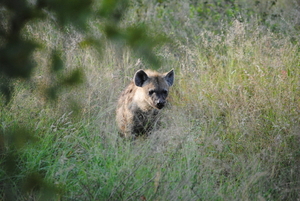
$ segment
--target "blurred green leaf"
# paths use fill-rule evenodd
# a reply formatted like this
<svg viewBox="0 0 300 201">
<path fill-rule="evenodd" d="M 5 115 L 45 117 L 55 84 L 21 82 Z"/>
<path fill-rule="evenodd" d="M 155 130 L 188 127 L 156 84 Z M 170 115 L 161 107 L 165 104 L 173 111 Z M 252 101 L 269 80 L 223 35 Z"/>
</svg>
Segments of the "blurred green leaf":
<svg viewBox="0 0 300 201">
<path fill-rule="evenodd" d="M 64 79 L 62 83 L 65 85 L 73 86 L 74 85 L 79 84 L 83 82 L 83 73 L 82 69 L 78 68 L 80 69 L 77 69 L 73 71 L 72 72 L 71 74 Z"/>
<path fill-rule="evenodd" d="M 91 0 L 66 0 L 62 1 L 58 0 L 38 0 L 38 2 L 37 3 L 39 7 L 44 7 L 54 12 L 55 16 L 57 20 L 61 26 L 64 26 L 68 24 L 72 24 L 80 30 L 86 30 L 87 26 L 87 21 L 89 17 L 91 17 L 92 11 L 91 13 L 91 9 L 93 1 Z"/>
<path fill-rule="evenodd" d="M 12 146 L 18 149 L 19 149 L 25 146 L 30 142 L 33 143 L 37 141 L 37 139 L 34 135 L 34 132 L 23 126 L 18 126 L 17 124 L 16 128 L 15 128 L 11 130 L 6 133 L 5 137 L 9 146 Z"/>
<path fill-rule="evenodd" d="M 147 30 L 148 27 L 144 25 L 140 25 L 136 26 L 132 26 L 127 28 L 124 35 L 125 36 L 125 40 L 130 47 L 140 56 L 145 59 L 150 64 L 153 69 L 158 69 L 160 66 L 160 62 L 154 52 L 154 48 L 160 47 L 162 45 L 168 42 L 170 42 L 170 39 L 162 35 L 156 34 L 158 35 L 153 36 L 149 35 L 149 30 Z"/>
<path fill-rule="evenodd" d="M 99 15 L 105 18 L 110 21 L 117 21 L 121 20 L 122 17 L 126 11 L 128 6 L 128 0 L 103 0 L 101 4 L 101 6 L 98 12 Z"/>
<path fill-rule="evenodd" d="M 56 86 L 52 86 L 46 89 L 46 94 L 47 98 L 49 98 L 51 100 L 56 100 L 58 97 L 58 89 L 60 89 Z"/>
<path fill-rule="evenodd" d="M 36 172 L 32 172 L 34 173 L 29 173 L 23 180 L 23 185 L 22 183 L 23 188 L 22 189 L 24 193 L 23 194 L 36 192 L 38 194 L 36 195 L 40 197 L 40 200 L 52 200 L 59 197 L 59 193 L 62 193 L 62 190 L 58 188 L 54 185 L 46 181 L 45 180 L 43 176 L 40 173 Z"/>
<path fill-rule="evenodd" d="M 0 71 L 10 77 L 14 77 L 29 78 L 35 66 L 34 60 L 33 62 L 32 58 L 32 54 L 35 49 L 36 48 L 40 46 L 36 43 L 29 41 L 22 40 L 18 39 L 17 39 L 13 41 L 9 41 L 4 47 L 0 48 Z"/>
<path fill-rule="evenodd" d="M 63 69 L 64 66 L 63 61 L 61 57 L 59 52 L 56 50 L 54 50 L 52 54 L 52 68 L 51 68 L 53 72 L 57 72 Z"/>
<path fill-rule="evenodd" d="M 11 81 L 7 77 L 2 75 L 2 77 L 0 74 L 0 98 L 2 94 L 3 95 L 5 99 L 5 104 L 8 104 L 12 97 L 13 89 Z"/>
<path fill-rule="evenodd" d="M 125 32 L 119 29 L 119 28 L 108 23 L 104 28 L 104 32 L 109 39 L 114 40 L 122 40 L 126 39 L 124 37 L 124 33 L 121 32 Z"/>
</svg>

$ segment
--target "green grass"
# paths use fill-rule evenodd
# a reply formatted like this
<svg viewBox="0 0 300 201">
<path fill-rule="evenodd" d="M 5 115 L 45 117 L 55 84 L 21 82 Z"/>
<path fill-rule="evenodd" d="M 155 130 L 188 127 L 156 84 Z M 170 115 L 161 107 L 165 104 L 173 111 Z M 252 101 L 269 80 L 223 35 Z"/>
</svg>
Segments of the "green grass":
<svg viewBox="0 0 300 201">
<path fill-rule="evenodd" d="M 19 144 L 11 145 L 7 142 L 1 144 L 2 149 L 11 150 L 0 159 L 5 162 L 0 172 L 1 200 L 8 197 L 12 200 L 139 200 L 151 200 L 299 200 L 300 176 L 299 168 L 300 162 L 299 134 L 300 126 L 300 76 L 299 37 L 297 21 L 293 17 L 299 10 L 299 6 L 292 9 L 292 4 L 281 5 L 286 1 L 278 1 L 271 11 L 275 13 L 282 8 L 282 20 L 269 13 L 263 20 L 250 12 L 255 6 L 240 0 L 241 5 L 248 8 L 248 13 L 241 13 L 245 18 L 244 23 L 233 19 L 228 22 L 216 20 L 217 7 L 211 5 L 207 21 L 200 20 L 204 11 L 199 14 L 192 13 L 196 10 L 188 1 L 178 2 L 165 2 L 165 6 L 143 1 L 139 4 L 133 2 L 123 23 L 151 23 L 150 35 L 157 30 L 163 31 L 173 42 L 155 51 L 163 63 L 162 72 L 174 68 L 176 76 L 170 99 L 171 106 L 164 111 L 163 128 L 153 133 L 148 139 L 131 142 L 125 141 L 118 136 L 114 118 L 116 102 L 120 93 L 129 82 L 136 70 L 150 67 L 125 47 L 106 43 L 101 58 L 92 48 L 80 46 L 80 34 L 69 37 L 68 42 L 48 24 L 28 25 L 26 32 L 41 30 L 37 35 L 29 36 L 42 41 L 48 46 L 64 43 L 67 71 L 80 66 L 84 67 L 84 83 L 76 88 L 62 88 L 57 102 L 49 104 L 42 94 L 49 82 L 47 75 L 49 64 L 45 59 L 50 52 L 47 48 L 42 48 L 34 54 L 39 67 L 36 71 L 31 84 L 15 83 L 16 87 L 14 98 L 9 105 L 0 109 L 1 133 L 6 136 L 15 136 L 20 139 Z M 34 134 L 27 141 L 26 133 Z M 231 16 L 231 12 L 224 12 L 227 18 Z"/>
</svg>

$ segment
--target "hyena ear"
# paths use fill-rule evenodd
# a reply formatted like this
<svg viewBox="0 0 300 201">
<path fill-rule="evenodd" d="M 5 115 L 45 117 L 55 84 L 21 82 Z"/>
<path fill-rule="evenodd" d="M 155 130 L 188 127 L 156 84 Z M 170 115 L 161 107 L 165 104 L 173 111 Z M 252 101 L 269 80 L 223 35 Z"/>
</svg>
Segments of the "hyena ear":
<svg viewBox="0 0 300 201">
<path fill-rule="evenodd" d="M 143 70 L 139 70 L 135 73 L 134 78 L 135 79 L 133 79 L 136 86 L 142 87 L 142 86 L 148 78 L 148 76 Z"/>
<path fill-rule="evenodd" d="M 164 78 L 170 87 L 171 86 L 172 86 L 174 82 L 174 78 L 175 76 L 173 68 L 172 70 L 166 73 L 164 77 Z"/>
</svg>

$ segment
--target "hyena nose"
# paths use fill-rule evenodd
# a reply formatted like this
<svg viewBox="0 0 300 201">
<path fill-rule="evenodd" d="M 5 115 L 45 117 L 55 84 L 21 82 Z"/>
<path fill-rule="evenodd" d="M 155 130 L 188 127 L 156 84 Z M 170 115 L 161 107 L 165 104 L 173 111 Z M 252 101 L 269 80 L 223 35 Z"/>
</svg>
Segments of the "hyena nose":
<svg viewBox="0 0 300 201">
<path fill-rule="evenodd" d="M 164 100 L 157 100 L 156 102 L 156 106 L 158 109 L 162 109 L 165 105 L 166 101 Z"/>
</svg>

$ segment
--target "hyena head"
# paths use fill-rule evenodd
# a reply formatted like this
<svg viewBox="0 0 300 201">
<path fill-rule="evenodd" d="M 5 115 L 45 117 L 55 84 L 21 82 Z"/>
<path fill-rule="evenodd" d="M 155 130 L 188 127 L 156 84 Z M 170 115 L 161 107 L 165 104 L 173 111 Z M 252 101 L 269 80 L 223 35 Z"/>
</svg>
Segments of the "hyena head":
<svg viewBox="0 0 300 201">
<path fill-rule="evenodd" d="M 135 73 L 134 78 L 134 83 L 137 87 L 141 87 L 142 89 L 143 90 L 138 90 L 143 93 L 144 102 L 145 101 L 151 106 L 158 109 L 162 109 L 166 104 L 166 101 L 168 94 L 169 87 L 173 85 L 174 79 L 174 70 L 172 70 L 166 73 L 162 74 L 149 70 L 143 71 L 145 70 L 139 70 Z"/>
</svg>

